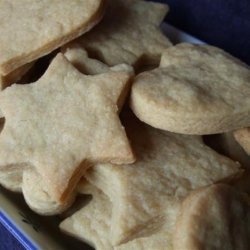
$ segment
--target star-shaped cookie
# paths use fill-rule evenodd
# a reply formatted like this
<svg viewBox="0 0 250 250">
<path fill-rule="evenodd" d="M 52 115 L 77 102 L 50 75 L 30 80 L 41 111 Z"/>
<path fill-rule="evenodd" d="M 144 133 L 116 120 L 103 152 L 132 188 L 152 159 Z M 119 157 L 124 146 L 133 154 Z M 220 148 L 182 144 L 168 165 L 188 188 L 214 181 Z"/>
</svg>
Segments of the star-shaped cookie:
<svg viewBox="0 0 250 250">
<path fill-rule="evenodd" d="M 112 203 L 107 195 L 106 195 L 100 190 L 88 183 L 83 179 L 78 187 L 79 193 L 90 194 L 93 196 L 92 200 L 85 206 L 72 215 L 65 219 L 60 225 L 60 229 L 66 233 L 79 239 L 89 244 L 99 250 L 118 250 L 133 249 L 142 250 L 147 249 L 168 250 L 172 250 L 172 235 L 175 228 L 175 223 L 179 209 L 178 204 L 172 204 L 166 212 L 167 220 L 165 220 L 164 215 L 152 220 L 148 228 L 144 228 L 136 235 L 134 235 L 134 239 L 124 244 L 117 246 L 113 246 L 111 242 L 111 236 L 110 232 L 112 212 L 113 208 Z"/>
<path fill-rule="evenodd" d="M 40 175 L 33 170 L 25 171 L 23 176 L 24 177 L 20 178 L 20 173 L 22 177 L 22 171 L 19 170 L 19 176 L 16 171 L 14 174 L 13 171 L 2 176 L 2 180 L 7 188 L 11 190 L 22 190 L 25 198 L 26 202 L 32 210 L 40 214 L 45 215 L 51 215 L 60 213 L 69 207 L 74 199 L 75 195 L 72 194 L 63 204 L 57 202 L 50 197 L 46 189 L 46 185 Z M 134 74 L 131 66 L 124 64 L 109 67 L 101 62 L 97 60 L 89 58 L 86 51 L 79 47 L 71 47 L 66 50 L 64 54 L 67 59 L 82 73 L 89 75 L 94 75 L 109 72 L 107 71 L 122 72 L 127 72 L 132 75 Z M 121 110 L 126 99 L 129 89 L 128 87 L 128 91 L 124 91 L 117 102 L 118 112 Z"/>
<path fill-rule="evenodd" d="M 110 0 L 107 9 L 106 13 L 101 23 L 94 28 L 94 29 L 78 39 L 76 42 L 101 61 L 111 66 L 124 63 L 134 66 L 142 62 L 143 64 L 148 63 L 152 64 L 159 63 L 160 57 L 164 49 L 168 48 L 171 44 L 169 40 L 161 33 L 159 26 L 168 11 L 168 6 L 163 4 L 143 1 L 141 0 Z"/>
<path fill-rule="evenodd" d="M 109 199 L 102 191 L 91 185 L 84 180 L 83 188 L 78 188 L 80 193 L 87 194 L 91 194 L 93 197 L 91 201 L 85 206 L 71 216 L 65 219 L 59 226 L 62 231 L 83 241 L 92 246 L 96 249 L 101 250 L 112 250 L 113 248 L 109 239 L 110 225 L 110 218 L 112 215 L 112 204 Z"/>
<path fill-rule="evenodd" d="M 113 213 L 111 221 L 111 240 L 113 245 L 124 243 L 130 240 L 140 230 L 148 225 L 153 218 L 159 216 L 167 210 L 168 204 L 174 201 L 181 201 L 191 191 L 198 188 L 212 184 L 219 181 L 233 177 L 240 173 L 239 165 L 231 160 L 217 153 L 203 143 L 201 137 L 181 135 L 161 131 L 147 126 L 139 122 L 137 119 L 125 117 L 124 123 L 132 143 L 133 148 L 137 157 L 137 161 L 131 165 L 126 165 L 118 166 L 110 164 L 101 164 L 97 165 L 85 173 L 85 178 L 92 184 L 96 186 L 104 192 L 110 199 L 113 204 Z"/>
<path fill-rule="evenodd" d="M 134 157 L 124 129 L 121 124 L 117 112 L 117 103 L 120 97 L 129 85 L 130 73 L 111 72 L 94 76 L 87 76 L 82 74 L 69 63 L 60 52 L 52 62 L 45 74 L 35 83 L 23 85 L 13 85 L 0 93 L 0 104 L 5 120 L 4 127 L 0 136 L 0 172 L 10 170 L 34 168 L 46 184 L 47 191 L 53 200 L 63 203 L 68 198 L 84 171 L 92 164 L 97 162 L 130 163 L 134 161 Z"/>
<path fill-rule="evenodd" d="M 74 43 L 69 46 L 65 47 L 62 51 L 64 55 L 81 73 L 89 75 L 94 75 L 109 72 L 107 71 L 122 72 L 126 72 L 132 74 L 130 75 L 134 75 L 134 70 L 132 66 L 125 64 L 119 64 L 112 67 L 110 67 L 102 62 L 95 59 L 89 57 L 87 51 L 78 44 Z M 119 111 L 120 111 L 123 106 L 124 103 L 128 93 L 125 90 L 122 95 L 120 97 L 117 103 L 117 104 Z M 130 90 L 129 87 L 128 90 Z"/>
</svg>

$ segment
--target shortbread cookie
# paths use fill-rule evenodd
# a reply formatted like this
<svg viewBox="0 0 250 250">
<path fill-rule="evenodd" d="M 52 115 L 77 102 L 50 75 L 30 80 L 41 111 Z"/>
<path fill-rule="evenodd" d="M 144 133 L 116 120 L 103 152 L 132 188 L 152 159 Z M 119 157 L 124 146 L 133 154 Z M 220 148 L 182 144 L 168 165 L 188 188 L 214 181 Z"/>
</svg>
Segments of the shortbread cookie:
<svg viewBox="0 0 250 250">
<path fill-rule="evenodd" d="M 59 214 L 64 211 L 71 206 L 75 198 L 75 192 L 74 192 L 62 203 L 60 203 L 52 199 L 47 189 L 46 188 L 46 183 L 47 184 L 41 176 L 33 169 L 28 169 L 23 172 L 22 179 L 22 191 L 26 202 L 31 209 L 37 213 L 44 215 L 50 215 Z"/>
<path fill-rule="evenodd" d="M 137 237 L 134 239 L 124 244 L 115 247 L 115 250 L 128 250 L 126 249 L 135 250 L 150 250 L 154 249 L 161 250 L 173 250 L 173 235 L 175 228 L 176 221 L 179 210 L 179 204 L 172 203 L 174 204 L 169 203 L 164 214 L 153 219 L 151 221 L 148 225 L 148 227 L 143 229 L 141 233 L 139 230 L 139 234 L 142 233 L 141 237 Z"/>
<path fill-rule="evenodd" d="M 143 1 L 141 0 L 110 0 L 107 9 L 107 11 L 101 23 L 97 25 L 94 29 L 78 39 L 77 42 L 84 48 L 98 59 L 103 62 L 111 66 L 124 63 L 134 66 L 141 63 L 152 64 L 159 63 L 162 52 L 171 45 L 170 41 L 161 33 L 159 25 L 163 20 L 168 10 L 168 6 L 164 4 Z"/>
<path fill-rule="evenodd" d="M 118 109 L 116 103 L 129 85 L 130 74 L 121 72 L 111 72 L 94 76 L 87 76 L 82 74 L 67 61 L 62 54 L 58 54 L 51 64 L 46 72 L 37 82 L 26 85 L 13 85 L 0 93 L 0 106 L 6 121 L 0 137 L 0 172 L 17 168 L 34 168 L 46 184 L 47 191 L 52 200 L 62 203 L 66 201 L 83 173 L 91 164 L 98 162 L 112 162 L 118 164 L 134 162 L 134 157 L 124 130 L 117 114 Z"/>
<path fill-rule="evenodd" d="M 81 73 L 89 75 L 94 75 L 104 73 L 111 71 L 116 72 L 126 72 L 132 75 L 131 76 L 135 75 L 134 74 L 134 70 L 132 66 L 125 64 L 121 64 L 111 67 L 95 59 L 90 58 L 87 53 L 87 51 L 83 49 L 80 45 L 76 43 L 72 43 L 70 47 L 69 45 L 68 47 L 63 49 L 62 51 L 67 59 L 78 69 Z M 125 90 L 117 102 L 117 104 L 119 111 L 120 111 L 123 106 L 124 103 L 128 93 Z M 129 92 L 130 88 L 127 88 Z"/>
<path fill-rule="evenodd" d="M 166 50 L 162 57 L 160 67 L 154 70 L 142 73 L 136 77 L 132 90 L 131 97 L 131 107 L 136 115 L 143 121 L 155 127 L 174 132 L 186 134 L 212 134 L 230 131 L 250 124 L 250 83 L 249 85 L 250 72 L 249 67 L 230 55 L 218 48 L 206 45 L 194 45 L 193 44 L 179 44 Z"/>
<path fill-rule="evenodd" d="M 242 147 L 249 156 L 250 154 L 250 128 L 243 128 L 241 129 L 240 129 L 234 132 L 234 136 L 236 140 Z"/>
<path fill-rule="evenodd" d="M 91 187 L 87 187 L 87 190 L 82 190 L 83 193 L 91 193 L 93 196 L 92 200 L 84 207 L 78 211 L 70 217 L 64 220 L 60 225 L 60 229 L 68 234 L 77 238 L 85 242 L 93 247 L 98 250 L 112 250 L 113 248 L 111 244 L 109 239 L 110 225 L 110 219 L 112 215 L 112 204 L 107 196 L 95 187 L 91 185 Z"/>
<path fill-rule="evenodd" d="M 0 75 L 6 75 L 18 68 L 48 53 L 88 31 L 96 24 L 98 23 L 102 16 L 104 11 L 104 0 L 76 0 L 66 1 L 46 0 L 42 1 L 20 0 L 14 2 L 11 0 L 2 0 L 0 11 L 0 35 L 1 33 L 0 42 L 1 53 L 0 62 Z"/>
<path fill-rule="evenodd" d="M 89 244 L 99 250 L 104 250 L 113 249 L 117 250 L 130 249 L 138 249 L 149 250 L 153 249 L 162 250 L 166 250 L 171 249 L 172 243 L 172 236 L 174 229 L 179 207 L 174 204 L 171 208 L 169 207 L 167 212 L 168 221 L 165 220 L 164 216 L 152 219 L 148 228 L 142 230 L 140 237 L 137 238 L 132 241 L 122 245 L 114 247 L 110 240 L 110 230 L 113 205 L 109 198 L 104 193 L 90 185 L 84 181 L 84 182 L 79 189 L 81 193 L 92 193 L 93 198 L 88 205 L 84 207 L 68 218 L 63 221 L 60 225 L 61 230 Z"/>
<path fill-rule="evenodd" d="M 97 165 L 88 171 L 84 175 L 90 183 L 96 186 L 104 192 L 111 200 L 113 204 L 113 212 L 111 228 L 112 243 L 116 245 L 130 241 L 137 232 L 148 225 L 151 219 L 162 214 L 167 208 L 168 204 L 176 200 L 182 200 L 190 191 L 222 180 L 231 178 L 240 172 L 238 164 L 225 157 L 218 154 L 205 145 L 200 137 L 174 134 L 154 129 L 143 124 L 133 117 L 125 117 L 124 123 L 133 146 L 137 160 L 134 164 L 120 166 L 109 164 L 101 164 Z"/>
<path fill-rule="evenodd" d="M 241 193 L 226 185 L 218 184 L 220 185 L 214 185 L 208 188 L 195 192 L 188 197 L 183 204 L 180 215 L 177 220 L 174 238 L 174 250 L 198 250 L 203 249 L 210 250 L 241 250 L 250 249 L 250 206 L 249 199 Z"/>
</svg>

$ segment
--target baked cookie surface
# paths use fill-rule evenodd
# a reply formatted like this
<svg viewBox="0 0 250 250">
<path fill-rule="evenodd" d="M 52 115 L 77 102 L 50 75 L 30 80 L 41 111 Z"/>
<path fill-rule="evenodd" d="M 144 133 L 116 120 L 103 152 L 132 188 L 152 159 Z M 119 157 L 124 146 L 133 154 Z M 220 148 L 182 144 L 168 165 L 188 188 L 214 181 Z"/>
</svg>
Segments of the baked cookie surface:
<svg viewBox="0 0 250 250">
<path fill-rule="evenodd" d="M 44 75 L 35 83 L 24 85 L 14 85 L 1 92 L 0 103 L 5 119 L 5 123 L 0 138 L 1 155 L 0 160 L 0 172 L 23 170 L 33 168 L 46 184 L 47 191 L 53 200 L 63 203 L 74 188 L 83 173 L 93 162 L 104 161 L 119 163 L 134 162 L 134 157 L 124 130 L 119 120 L 117 102 L 129 83 L 130 73 L 112 72 L 95 76 L 87 76 L 82 74 L 69 63 L 62 54 L 58 54 L 52 62 Z"/>
<path fill-rule="evenodd" d="M 113 214 L 111 227 L 112 241 L 113 245 L 127 242 L 133 238 L 137 231 L 144 227 L 150 226 L 152 218 L 162 215 L 167 209 L 168 205 L 175 201 L 181 202 L 192 190 L 212 184 L 222 180 L 232 178 L 240 173 L 239 165 L 229 159 L 218 154 L 204 144 L 199 136 L 180 135 L 158 130 L 141 123 L 133 116 L 124 117 L 124 124 L 133 149 L 137 158 L 136 162 L 130 165 L 98 164 L 85 173 L 85 177 L 92 185 L 96 186 L 108 196 L 113 204 Z"/>
<path fill-rule="evenodd" d="M 160 67 L 154 70 L 143 73 L 137 76 L 133 85 L 131 96 L 131 107 L 136 115 L 143 121 L 155 127 L 173 132 L 187 134 L 212 134 L 230 131 L 239 128 L 249 125 L 250 99 L 250 85 L 249 81 L 250 77 L 250 72 L 249 67 L 230 55 L 218 48 L 206 45 L 185 44 L 179 44 L 166 50 L 162 57 Z"/>
<path fill-rule="evenodd" d="M 163 4 L 138 0 L 110 0 L 102 22 L 91 31 L 76 40 L 81 46 L 101 61 L 110 66 L 114 66 L 118 64 L 124 63 L 135 66 L 141 63 L 151 63 L 149 64 L 159 63 L 160 57 L 163 51 L 171 45 L 170 41 L 166 37 L 160 30 L 160 25 L 164 18 L 168 10 L 168 6 Z"/>
<path fill-rule="evenodd" d="M 239 192 L 231 187 L 223 184 L 218 184 L 193 193 L 185 200 L 182 206 L 181 212 L 177 220 L 174 239 L 174 250 L 194 250 L 198 249 L 215 250 L 238 250 L 249 249 L 250 245 L 250 241 L 249 237 L 250 231 L 250 206 L 249 199 L 244 194 Z"/>
<path fill-rule="evenodd" d="M 13 2 L 12 0 L 2 0 L 0 11 L 0 31 L 1 35 L 0 40 L 1 55 L 0 62 L 0 74 L 5 75 L 26 64 L 46 54 L 79 36 L 93 27 L 102 17 L 104 9 L 104 1 L 100 0 L 75 0 L 69 1 L 47 0 L 43 1 L 35 0 L 21 0 Z"/>
<path fill-rule="evenodd" d="M 78 192 L 85 194 L 92 194 L 92 200 L 86 205 L 61 222 L 60 229 L 66 233 L 83 241 L 94 247 L 98 250 L 124 250 L 128 249 L 147 250 L 155 249 L 160 250 L 172 250 L 172 236 L 175 226 L 175 222 L 179 209 L 179 207 L 175 204 L 169 205 L 165 215 L 160 216 L 151 220 L 151 224 L 146 228 L 142 228 L 138 233 L 134 235 L 134 239 L 126 243 L 120 245 L 114 246 L 111 241 L 112 237 L 110 227 L 111 229 L 111 221 L 110 219 L 113 215 L 113 204 L 107 195 L 106 195 L 100 190 L 94 186 L 86 182 L 86 180 L 82 180 L 78 188 Z"/>
</svg>

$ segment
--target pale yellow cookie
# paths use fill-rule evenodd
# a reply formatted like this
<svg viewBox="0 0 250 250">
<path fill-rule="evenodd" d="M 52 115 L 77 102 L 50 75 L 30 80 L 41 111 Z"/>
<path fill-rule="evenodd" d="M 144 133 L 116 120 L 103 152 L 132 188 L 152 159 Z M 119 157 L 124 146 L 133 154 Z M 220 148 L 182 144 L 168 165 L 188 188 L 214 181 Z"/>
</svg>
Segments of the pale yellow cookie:
<svg viewBox="0 0 250 250">
<path fill-rule="evenodd" d="M 229 186 L 219 184 L 193 193 L 185 200 L 182 206 L 181 212 L 177 220 L 174 237 L 174 250 L 198 250 L 202 249 L 211 250 L 243 250 L 250 249 L 250 207 L 249 198 L 246 197 L 241 193 Z"/>
<path fill-rule="evenodd" d="M 164 214 L 153 219 L 148 223 L 147 227 L 142 229 L 142 232 L 139 231 L 139 235 L 134 235 L 134 239 L 124 244 L 118 246 L 113 249 L 118 250 L 150 250 L 154 249 L 161 250 L 173 250 L 173 235 L 175 228 L 176 221 L 179 210 L 179 204 L 169 202 L 169 203 Z"/>
<path fill-rule="evenodd" d="M 168 205 L 175 201 L 181 200 L 191 191 L 200 187 L 206 186 L 225 179 L 229 179 L 240 173 L 239 165 L 229 159 L 218 154 L 203 143 L 201 138 L 197 136 L 188 136 L 175 134 L 162 131 L 142 124 L 135 117 L 124 117 L 124 122 L 127 132 L 132 144 L 137 160 L 133 165 L 123 165 L 119 166 L 110 164 L 99 164 L 87 171 L 84 176 L 91 183 L 99 188 L 109 197 L 113 204 L 113 211 L 111 227 L 112 244 L 116 245 L 130 241 L 138 231 L 147 226 L 152 218 L 162 215 L 167 209 Z"/>
<path fill-rule="evenodd" d="M 83 187 L 81 193 L 91 193 L 93 196 L 92 200 L 85 206 L 68 218 L 63 221 L 60 225 L 60 229 L 68 234 L 81 240 L 92 246 L 98 250 L 112 250 L 113 248 L 111 244 L 109 239 L 110 225 L 110 218 L 112 215 L 112 204 L 107 196 L 95 187 L 91 185 L 87 185 L 87 191 Z"/>
<path fill-rule="evenodd" d="M 136 115 L 143 121 L 152 126 L 173 132 L 187 134 L 194 134 L 198 135 L 219 133 L 229 131 L 246 126 L 250 125 L 250 83 L 249 85 L 250 72 L 249 67 L 222 50 L 218 48 L 207 45 L 194 45 L 185 43 L 171 47 L 165 51 L 162 57 L 160 67 L 154 70 L 142 73 L 136 77 L 131 94 L 131 107 Z"/>
<path fill-rule="evenodd" d="M 113 246 L 110 240 L 111 234 L 110 230 L 113 205 L 109 198 L 104 193 L 93 186 L 88 184 L 84 179 L 78 189 L 82 193 L 93 194 L 92 200 L 85 206 L 71 216 L 64 220 L 60 225 L 60 229 L 68 234 L 73 236 L 85 242 L 99 250 L 109 250 L 113 249 L 118 250 L 133 249 L 140 250 L 138 249 L 149 250 L 155 249 L 160 250 L 165 250 L 172 249 L 172 236 L 174 229 L 179 207 L 175 204 L 166 211 L 168 220 L 165 220 L 165 216 L 160 216 L 152 219 L 147 228 L 142 228 L 138 235 L 134 235 L 135 239 L 125 244 L 118 246 Z"/>
<path fill-rule="evenodd" d="M 250 128 L 243 128 L 241 129 L 240 129 L 234 132 L 234 136 L 236 140 L 242 147 L 249 156 L 250 154 Z"/>
<path fill-rule="evenodd" d="M 170 41 L 164 36 L 159 27 L 165 16 L 168 10 L 168 6 L 164 4 L 158 3 L 148 2 L 140 0 L 110 0 L 108 5 L 107 10 L 102 22 L 89 32 L 78 39 L 77 42 L 84 48 L 98 59 L 111 66 L 123 63 L 131 65 L 150 63 L 151 64 L 159 63 L 162 52 L 171 45 Z"/>
<path fill-rule="evenodd" d="M 79 44 L 75 43 L 73 43 L 69 46 L 65 47 L 62 51 L 64 55 L 81 73 L 89 75 L 94 75 L 104 73 L 111 71 L 116 72 L 125 72 L 130 73 L 132 77 L 134 75 L 134 71 L 133 67 L 126 64 L 121 64 L 111 67 L 95 59 L 90 58 L 88 55 L 86 50 L 82 48 Z M 126 99 L 127 95 L 130 90 L 130 86 L 128 86 L 127 91 L 123 91 L 123 94 L 120 96 L 118 102 L 117 100 L 117 104 L 119 111 L 120 111 L 123 106 Z"/>
<path fill-rule="evenodd" d="M 105 1 L 101 0 L 74 0 L 68 1 L 46 0 L 41 1 L 37 0 L 19 0 L 14 2 L 11 0 L 2 0 L 0 11 L 0 46 L 1 50 L 0 65 L 0 75 L 6 75 L 18 68 L 48 53 L 88 31 L 96 24 L 100 21 L 104 11 L 104 5 Z"/>
<path fill-rule="evenodd" d="M 118 116 L 117 102 L 129 84 L 130 74 L 121 72 L 110 72 L 93 76 L 87 76 L 82 74 L 69 63 L 62 54 L 58 54 L 52 62 L 44 75 L 35 83 L 23 85 L 13 85 L 0 93 L 0 104 L 5 120 L 5 124 L 0 136 L 0 172 L 21 168 L 25 169 L 34 168 L 44 181 L 49 196 L 54 201 L 63 203 L 68 199 L 84 171 L 92 164 L 97 162 L 130 163 L 134 161 L 134 157 L 124 130 Z"/>
<path fill-rule="evenodd" d="M 61 213 L 71 206 L 75 198 L 75 192 L 72 193 L 62 204 L 57 201 L 52 199 L 47 189 L 47 184 L 41 176 L 33 169 L 26 169 L 22 175 L 21 184 L 22 191 L 26 202 L 31 209 L 37 213 L 48 216 L 49 215 L 59 214 Z"/>
</svg>

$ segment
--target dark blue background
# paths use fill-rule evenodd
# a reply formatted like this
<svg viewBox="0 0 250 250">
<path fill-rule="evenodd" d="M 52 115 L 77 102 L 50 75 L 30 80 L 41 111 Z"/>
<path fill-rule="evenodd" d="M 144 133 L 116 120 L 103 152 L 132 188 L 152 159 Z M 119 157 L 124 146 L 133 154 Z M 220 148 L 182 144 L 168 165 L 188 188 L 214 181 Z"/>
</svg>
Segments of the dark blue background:
<svg viewBox="0 0 250 250">
<path fill-rule="evenodd" d="M 170 12 L 166 19 L 169 22 L 175 26 L 207 42 L 212 45 L 215 45 L 222 48 L 241 59 L 250 65 L 250 0 L 160 0 L 157 2 L 163 2 L 169 4 L 170 8 Z"/>
<path fill-rule="evenodd" d="M 224 49 L 243 60 L 250 65 L 250 0 L 160 0 L 157 2 L 164 2 L 169 4 L 170 8 L 170 12 L 167 18 L 167 21 L 177 27 L 213 45 L 215 45 Z M 21 249 L 19 244 L 15 242 L 9 234 L 6 234 L 6 232 L 0 224 L 0 250 Z"/>
<path fill-rule="evenodd" d="M 0 250 L 24 250 L 24 247 L 4 228 L 1 224 L 0 222 Z"/>
</svg>

